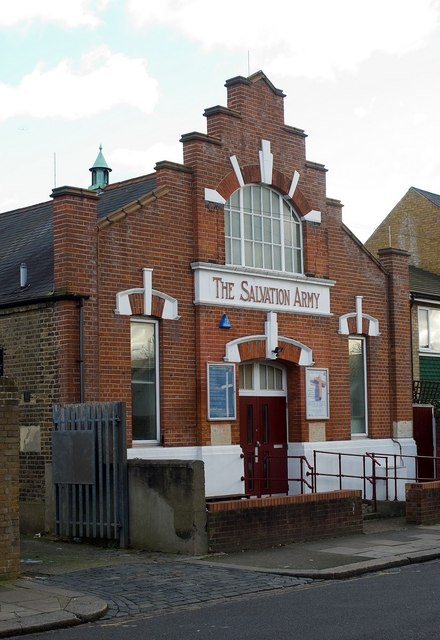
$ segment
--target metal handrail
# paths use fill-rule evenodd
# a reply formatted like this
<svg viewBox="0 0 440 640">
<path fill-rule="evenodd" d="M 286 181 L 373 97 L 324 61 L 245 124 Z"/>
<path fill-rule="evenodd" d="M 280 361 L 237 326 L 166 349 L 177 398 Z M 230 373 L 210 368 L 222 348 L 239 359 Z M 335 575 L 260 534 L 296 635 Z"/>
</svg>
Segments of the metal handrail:
<svg viewBox="0 0 440 640">
<path fill-rule="evenodd" d="M 363 498 L 366 499 L 367 493 L 367 485 L 371 486 L 371 492 L 373 508 L 377 512 L 377 482 L 385 482 L 385 500 L 392 500 L 397 501 L 399 484 L 403 479 L 407 482 L 422 482 L 432 480 L 432 478 L 421 478 L 418 473 L 419 462 L 426 459 L 432 461 L 435 476 L 440 475 L 440 457 L 413 455 L 404 455 L 400 453 L 387 453 L 365 452 L 365 454 L 345 453 L 329 451 L 313 450 L 313 465 L 305 455 L 287 456 L 287 460 L 300 460 L 299 477 L 287 477 L 287 483 L 300 482 L 300 494 L 308 490 L 312 493 L 317 493 L 317 481 L 318 477 L 338 478 L 339 491 L 343 489 L 343 479 L 358 479 L 362 481 L 363 489 Z M 337 473 L 318 471 L 318 455 L 337 456 L 338 460 Z M 350 458 L 362 458 L 362 474 L 343 473 L 343 461 Z M 416 471 L 416 476 L 402 478 L 397 475 L 397 470 L 405 465 L 404 459 L 413 460 Z M 378 477 L 377 470 L 380 466 L 384 471 L 384 476 Z M 252 481 L 260 481 L 266 479 L 253 476 Z M 369 460 L 371 467 L 371 473 L 367 473 L 367 464 Z M 268 456 L 269 464 L 271 459 L 279 458 L 279 456 Z M 394 489 L 390 492 L 390 482 Z"/>
</svg>

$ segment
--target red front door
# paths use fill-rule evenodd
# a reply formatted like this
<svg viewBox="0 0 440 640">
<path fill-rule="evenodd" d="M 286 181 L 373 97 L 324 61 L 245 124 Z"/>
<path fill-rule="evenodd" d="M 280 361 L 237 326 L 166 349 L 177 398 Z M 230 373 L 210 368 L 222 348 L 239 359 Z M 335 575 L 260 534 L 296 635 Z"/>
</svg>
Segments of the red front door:
<svg viewBox="0 0 440 640">
<path fill-rule="evenodd" d="M 413 405 L 413 427 L 414 439 L 416 443 L 418 456 L 417 459 L 417 475 L 418 481 L 428 481 L 436 478 L 436 467 L 433 458 L 436 454 L 435 449 L 433 407 L 424 405 Z"/>
<path fill-rule="evenodd" d="M 244 453 L 245 483 L 245 492 L 259 497 L 265 494 L 288 493 L 287 456 L 286 401 L 286 397 L 255 397 L 240 396 L 240 427 L 241 445 Z"/>
</svg>

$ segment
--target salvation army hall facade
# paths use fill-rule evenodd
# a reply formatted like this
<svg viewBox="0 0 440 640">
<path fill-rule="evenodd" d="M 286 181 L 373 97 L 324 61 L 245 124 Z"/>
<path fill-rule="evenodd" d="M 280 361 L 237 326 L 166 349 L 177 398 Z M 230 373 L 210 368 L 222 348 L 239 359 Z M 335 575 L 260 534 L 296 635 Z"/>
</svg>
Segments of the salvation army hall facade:
<svg viewBox="0 0 440 640">
<path fill-rule="evenodd" d="M 182 135 L 183 164 L 159 161 L 153 174 L 88 190 L 64 186 L 53 190 L 52 201 L 21 212 L 30 220 L 40 217 L 50 236 L 47 252 L 52 258 L 45 290 L 32 300 L 32 269 L 28 268 L 29 287 L 20 301 L 21 319 L 28 313 L 49 313 L 54 332 L 49 337 L 54 380 L 46 407 L 53 402 L 120 400 L 126 402 L 129 458 L 203 459 L 207 496 L 252 495 L 297 492 L 295 456 L 310 455 L 314 449 L 352 453 L 405 451 L 413 454 L 407 253 L 385 247 L 376 260 L 342 222 L 342 203 L 326 196 L 326 167 L 306 159 L 305 132 L 284 123 L 284 95 L 261 71 L 247 78 L 237 77 L 226 82 L 227 104 L 206 109 L 207 132 Z M 4 367 L 20 381 L 20 374 L 8 358 L 7 325 L 17 318 L 17 299 L 0 296 L 0 345 L 4 353 Z M 41 419 L 39 464 L 50 465 L 49 422 Z M 30 474 L 30 452 L 24 458 L 23 474 Z M 22 501 L 44 501 L 44 496 L 27 498 L 24 491 Z M 108 179 L 105 162 L 94 164 Z"/>
</svg>

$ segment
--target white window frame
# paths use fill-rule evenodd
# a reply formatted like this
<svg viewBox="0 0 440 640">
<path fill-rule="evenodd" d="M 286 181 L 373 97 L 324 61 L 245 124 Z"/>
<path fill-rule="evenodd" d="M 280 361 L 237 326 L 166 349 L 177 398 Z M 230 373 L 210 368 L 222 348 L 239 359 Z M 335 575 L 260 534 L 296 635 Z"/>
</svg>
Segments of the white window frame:
<svg viewBox="0 0 440 640">
<path fill-rule="evenodd" d="M 160 377 L 159 354 L 159 324 L 157 320 L 142 318 L 132 318 L 129 320 L 133 323 L 149 324 L 154 326 L 154 337 L 155 343 L 154 347 L 155 357 L 155 387 L 156 410 L 156 439 L 134 439 L 132 435 L 132 446 L 141 446 L 156 445 L 160 444 L 161 439 L 160 422 Z"/>
<path fill-rule="evenodd" d="M 254 384 L 253 389 L 243 389 L 239 388 L 239 396 L 274 396 L 287 397 L 287 380 L 285 368 L 270 361 L 264 361 L 261 360 L 257 361 L 245 361 L 238 366 L 253 365 L 253 382 Z M 281 371 L 282 375 L 282 389 L 280 390 L 260 389 L 260 365 L 264 365 Z"/>
<path fill-rule="evenodd" d="M 431 317 L 432 313 L 436 312 L 440 315 L 440 309 L 433 308 L 429 307 L 423 307 L 419 306 L 417 310 L 417 317 L 418 339 L 418 347 L 420 353 L 429 354 L 440 354 L 440 350 L 436 350 L 431 348 Z M 420 313 L 424 311 L 427 315 L 428 344 L 428 347 L 422 347 L 420 344 Z"/>
<path fill-rule="evenodd" d="M 350 335 L 348 340 L 360 340 L 362 343 L 363 368 L 364 384 L 363 383 L 364 391 L 365 417 L 365 431 L 357 433 L 351 431 L 351 439 L 364 438 L 368 436 L 369 419 L 368 408 L 368 392 L 367 369 L 367 350 L 366 352 L 367 343 L 365 337 L 360 335 Z M 352 419 L 351 410 L 351 400 L 350 403 L 350 431 L 351 429 L 351 417 Z M 350 392 L 351 390 L 351 375 L 350 377 Z"/>
<path fill-rule="evenodd" d="M 226 264 L 233 266 L 239 266 L 261 270 L 298 274 L 304 274 L 303 240 L 301 220 L 292 206 L 279 192 L 265 185 L 255 184 L 249 184 L 239 188 L 234 194 L 238 192 L 239 204 L 240 230 L 240 237 L 238 238 L 232 235 L 231 210 L 238 211 L 230 206 L 230 198 L 225 204 L 225 215 L 229 216 L 230 224 L 230 234 L 226 236 L 226 227 L 225 230 L 225 241 L 226 255 L 228 254 L 227 245 L 229 244 L 230 261 L 226 260 Z M 280 208 L 280 214 L 279 218 L 271 215 L 270 217 L 266 215 L 265 218 L 270 219 L 272 229 L 272 220 L 279 220 L 280 226 L 280 244 L 273 243 L 273 232 L 271 242 L 270 242 L 272 257 L 272 267 L 266 266 L 255 266 L 255 248 L 257 244 L 262 246 L 263 263 L 264 261 L 264 248 L 268 243 L 264 241 L 264 236 L 261 242 L 254 239 L 245 239 L 244 227 L 245 229 L 244 218 L 245 214 L 243 200 L 243 194 L 246 189 L 251 189 L 254 187 L 268 191 L 270 202 L 272 202 L 272 194 L 276 195 Z M 285 244 L 284 225 L 284 205 L 288 207 L 291 213 L 292 238 L 295 239 L 298 231 L 299 245 L 292 244 L 292 248 Z M 292 251 L 293 268 L 295 265 L 295 254 L 299 253 L 299 271 L 287 271 L 285 265 L 285 251 L 288 247 Z M 240 240 L 240 263 L 233 262 L 232 240 Z M 281 257 L 281 267 L 278 269 L 273 267 L 274 246 L 280 247 Z M 253 264 L 247 264 L 245 254 L 245 243 L 249 241 L 252 245 Z M 256 215 L 253 209 L 245 213 L 251 215 L 254 222 Z"/>
</svg>

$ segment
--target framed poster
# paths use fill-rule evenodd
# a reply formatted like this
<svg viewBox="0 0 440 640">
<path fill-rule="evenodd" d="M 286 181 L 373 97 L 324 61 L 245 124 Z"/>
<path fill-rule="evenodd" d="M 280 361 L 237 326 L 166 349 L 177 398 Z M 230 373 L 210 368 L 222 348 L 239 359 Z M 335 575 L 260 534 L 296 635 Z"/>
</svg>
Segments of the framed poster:
<svg viewBox="0 0 440 640">
<path fill-rule="evenodd" d="M 320 369 L 314 367 L 306 368 L 306 419 L 325 419 L 329 418 L 329 400 L 328 377 L 328 368 Z"/>
<path fill-rule="evenodd" d="M 207 378 L 208 386 L 208 419 L 213 420 L 219 420 L 236 419 L 235 384 L 235 366 L 232 364 L 220 364 L 208 363 L 208 374 Z"/>
</svg>

